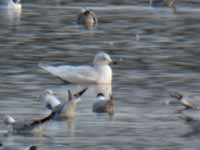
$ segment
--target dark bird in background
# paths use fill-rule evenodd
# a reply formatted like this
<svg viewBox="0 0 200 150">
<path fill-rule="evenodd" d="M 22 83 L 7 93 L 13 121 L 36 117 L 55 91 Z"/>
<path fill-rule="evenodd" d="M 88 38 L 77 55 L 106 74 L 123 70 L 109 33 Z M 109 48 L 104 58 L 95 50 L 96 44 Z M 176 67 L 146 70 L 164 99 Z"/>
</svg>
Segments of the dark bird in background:
<svg viewBox="0 0 200 150">
<path fill-rule="evenodd" d="M 82 10 L 81 11 L 81 12 L 78 16 L 77 23 L 84 26 L 84 27 L 88 29 L 92 29 L 92 28 L 96 27 L 98 20 L 96 14 L 91 10 L 86 9 L 86 10 L 84 9 Z"/>
<path fill-rule="evenodd" d="M 111 95 L 109 98 L 105 98 L 104 94 L 102 93 L 98 93 L 96 99 L 96 100 L 93 105 L 93 112 L 98 113 L 108 113 L 109 115 L 113 115 L 114 113 L 115 98 Z"/>
</svg>

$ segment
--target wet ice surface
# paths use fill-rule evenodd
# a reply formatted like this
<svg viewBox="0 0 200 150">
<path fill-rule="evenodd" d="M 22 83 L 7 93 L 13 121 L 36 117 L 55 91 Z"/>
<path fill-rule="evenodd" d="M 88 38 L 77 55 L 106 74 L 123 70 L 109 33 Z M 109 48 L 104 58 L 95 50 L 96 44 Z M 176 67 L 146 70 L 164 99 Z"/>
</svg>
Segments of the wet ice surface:
<svg viewBox="0 0 200 150">
<path fill-rule="evenodd" d="M 1 14 L 0 29 L 0 116 L 1 120 L 4 114 L 9 114 L 18 119 L 27 119 L 40 117 L 48 113 L 43 102 L 39 97 L 46 89 L 53 89 L 63 102 L 67 97 L 67 89 L 71 89 L 73 92 L 78 91 L 85 87 L 89 87 L 88 91 L 83 97 L 77 108 L 77 116 L 74 120 L 68 121 L 52 121 L 44 125 L 45 131 L 38 135 L 13 135 L 3 136 L 7 128 L 0 121 L 0 140 L 9 145 L 17 145 L 23 147 L 33 143 L 39 146 L 40 150 L 56 149 L 60 150 L 91 149 L 124 149 L 155 149 L 161 150 L 172 149 L 199 149 L 199 134 L 184 136 L 192 130 L 178 118 L 175 112 L 182 105 L 166 104 L 170 101 L 176 101 L 169 96 L 171 91 L 178 91 L 189 94 L 198 94 L 200 89 L 199 78 L 199 45 L 200 47 L 199 35 L 200 31 L 199 26 L 200 16 L 199 5 L 188 5 L 183 3 L 178 5 L 179 11 L 175 15 L 169 8 L 157 9 L 151 8 L 145 3 L 138 3 L 130 2 L 118 3 L 102 1 L 102 3 L 94 3 L 54 1 L 29 1 L 23 3 L 23 10 L 20 15 L 3 10 Z M 99 51 L 103 51 L 108 52 L 115 61 L 119 61 L 116 65 L 112 65 L 113 71 L 113 86 L 68 85 L 39 69 L 38 64 L 41 62 L 56 65 L 63 64 L 92 64 L 93 56 Z M 116 112 L 112 118 L 106 115 L 97 115 L 92 112 L 92 105 L 95 99 L 97 93 L 102 91 L 108 95 L 111 91 L 116 98 Z M 84 29 L 76 24 L 76 18 L 81 7 L 88 7 L 94 10 L 98 16 L 99 22 L 97 28 L 89 31 Z M 197 116 L 198 112 L 188 111 Z"/>
</svg>

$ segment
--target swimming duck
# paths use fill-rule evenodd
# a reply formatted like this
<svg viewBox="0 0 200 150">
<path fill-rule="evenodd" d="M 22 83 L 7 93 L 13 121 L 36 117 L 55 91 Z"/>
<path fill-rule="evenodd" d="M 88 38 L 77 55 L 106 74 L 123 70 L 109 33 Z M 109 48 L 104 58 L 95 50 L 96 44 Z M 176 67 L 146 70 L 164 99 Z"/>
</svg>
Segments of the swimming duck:
<svg viewBox="0 0 200 150">
<path fill-rule="evenodd" d="M 114 102 L 115 100 L 113 96 L 112 95 L 108 98 L 105 98 L 104 94 L 102 93 L 98 93 L 97 96 L 95 103 L 93 105 L 93 112 L 100 113 L 107 113 L 111 115 L 114 113 Z"/>
<path fill-rule="evenodd" d="M 83 25 L 84 25 L 85 28 L 90 29 L 91 29 L 96 26 L 98 21 L 96 16 L 94 12 L 91 10 L 84 9 L 82 10 L 81 11 L 81 12 L 78 16 L 77 23 Z"/>
<path fill-rule="evenodd" d="M 20 150 L 20 149 L 13 146 L 4 146 L 1 142 L 0 145 L 0 150 Z M 29 146 L 24 149 L 25 150 L 37 150 L 37 146 L 31 145 L 33 146 Z"/>
<path fill-rule="evenodd" d="M 149 0 L 150 6 L 154 7 L 165 6 L 169 7 L 173 9 L 173 12 L 176 12 L 176 3 L 175 5 L 176 0 Z"/>
<path fill-rule="evenodd" d="M 181 94 L 177 92 L 173 93 L 172 92 L 171 97 L 172 97 L 180 101 L 180 103 L 185 107 L 182 109 L 177 111 L 180 112 L 181 112 L 187 109 L 194 109 L 199 110 L 200 108 L 200 97 L 198 96 L 191 95 L 189 96 L 184 96 Z"/>
<path fill-rule="evenodd" d="M 51 110 L 54 113 L 53 118 L 56 119 L 70 119 L 75 117 L 76 113 L 76 108 L 77 104 L 80 100 L 80 96 L 88 89 L 86 88 L 81 91 L 77 93 L 72 95 L 71 91 L 69 89 L 68 92 L 68 100 L 67 102 L 61 103 L 60 101 L 55 95 L 52 90 L 48 90 L 45 95 L 45 101 L 47 108 Z"/>
<path fill-rule="evenodd" d="M 53 115 L 54 117 L 54 112 L 51 112 L 50 114 L 40 119 L 30 120 L 20 121 L 16 121 L 12 116 L 8 115 L 7 114 L 4 118 L 4 123 L 10 127 L 11 127 L 11 132 L 16 133 L 33 133 L 38 129 L 35 129 L 44 123 L 48 121 L 52 118 Z"/>
<path fill-rule="evenodd" d="M 51 66 L 40 64 L 39 63 L 39 67 L 45 70 L 54 76 L 58 77 L 63 80 L 72 83 L 79 83 L 77 84 L 84 83 L 90 83 L 107 84 L 111 84 L 112 80 L 112 70 L 109 64 L 113 61 L 112 60 L 110 56 L 106 53 L 104 52 L 100 52 L 96 54 L 96 55 L 93 62 L 93 66 L 81 65 L 83 66 L 73 66 L 67 65 L 55 66 Z"/>
</svg>

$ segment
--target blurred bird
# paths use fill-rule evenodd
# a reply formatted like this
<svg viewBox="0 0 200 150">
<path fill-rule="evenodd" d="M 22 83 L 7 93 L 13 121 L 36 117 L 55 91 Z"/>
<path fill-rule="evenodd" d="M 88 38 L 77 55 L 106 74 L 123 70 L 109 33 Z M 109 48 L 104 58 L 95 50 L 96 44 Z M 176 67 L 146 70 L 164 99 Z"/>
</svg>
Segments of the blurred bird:
<svg viewBox="0 0 200 150">
<path fill-rule="evenodd" d="M 176 12 L 176 0 L 149 0 L 150 6 L 155 7 L 166 6 L 172 8 L 173 12 Z"/>
<path fill-rule="evenodd" d="M 10 115 L 6 115 L 4 118 L 4 122 L 7 126 L 11 127 L 11 132 L 16 133 L 33 133 L 41 130 L 37 130 L 40 126 L 41 125 L 46 122 L 50 120 L 52 117 L 53 115 L 54 117 L 54 112 L 51 112 L 50 114 L 40 119 L 31 120 L 17 121 L 11 116 Z"/>
<path fill-rule="evenodd" d="M 65 81 L 72 83 L 91 83 L 110 84 L 112 81 L 112 70 L 109 64 L 113 61 L 112 60 L 110 56 L 106 53 L 104 52 L 100 52 L 98 53 L 97 53 L 94 59 L 93 66 L 85 66 L 87 65 L 77 66 L 66 65 L 56 66 L 51 66 L 40 64 L 39 63 L 39 67 L 45 70 L 51 74 Z"/>
<path fill-rule="evenodd" d="M 185 108 L 177 111 L 180 112 L 181 112 L 187 109 L 193 109 L 200 110 L 200 96 L 191 96 L 193 95 L 189 96 L 184 96 L 181 94 L 177 92 L 173 93 L 172 92 L 171 97 L 172 97 L 178 100 L 184 107 Z"/>
<path fill-rule="evenodd" d="M 77 23 L 82 25 L 86 28 L 89 29 L 91 29 L 97 25 L 98 19 L 97 21 L 97 16 L 95 14 L 92 10 L 82 9 L 80 14 L 78 16 Z"/>
<path fill-rule="evenodd" d="M 68 92 L 68 101 L 61 103 L 60 101 L 55 95 L 52 90 L 48 90 L 46 93 L 45 97 L 45 101 L 47 108 L 51 110 L 53 114 L 52 118 L 57 119 L 67 119 L 74 118 L 76 114 L 76 108 L 77 104 L 80 100 L 81 95 L 88 89 L 86 88 L 81 91 L 77 93 L 72 95 L 71 91 L 69 89 Z"/>
<path fill-rule="evenodd" d="M 20 0 L 1 0 L 0 2 L 0 6 L 5 7 L 3 8 L 7 7 L 9 9 L 20 11 L 21 11 L 22 6 L 21 5 Z"/>
<path fill-rule="evenodd" d="M 15 146 L 4 146 L 1 142 L 0 144 L 0 150 L 21 150 L 23 149 L 18 148 Z M 30 146 L 29 146 L 24 149 L 23 150 L 37 150 L 37 146 L 32 145 Z"/>
<path fill-rule="evenodd" d="M 105 98 L 104 94 L 102 93 L 98 93 L 96 99 L 95 103 L 93 105 L 93 112 L 100 113 L 109 113 L 107 114 L 112 115 L 114 112 L 114 102 L 115 100 L 113 96 L 112 95 L 108 98 Z"/>
</svg>

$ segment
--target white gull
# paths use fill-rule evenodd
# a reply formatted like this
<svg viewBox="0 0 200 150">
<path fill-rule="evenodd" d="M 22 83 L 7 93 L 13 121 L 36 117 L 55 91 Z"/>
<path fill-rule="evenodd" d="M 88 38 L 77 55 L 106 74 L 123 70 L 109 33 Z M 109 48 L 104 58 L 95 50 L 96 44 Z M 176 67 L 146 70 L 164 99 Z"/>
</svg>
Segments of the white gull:
<svg viewBox="0 0 200 150">
<path fill-rule="evenodd" d="M 93 62 L 93 66 L 85 66 L 87 65 L 77 66 L 66 65 L 56 66 L 51 66 L 47 65 L 39 64 L 40 67 L 48 72 L 53 75 L 65 81 L 72 83 L 92 83 L 111 84 L 112 82 L 112 70 L 109 64 L 113 61 L 112 60 L 110 56 L 106 53 L 104 52 L 100 52 L 96 54 L 96 55 Z"/>
</svg>

